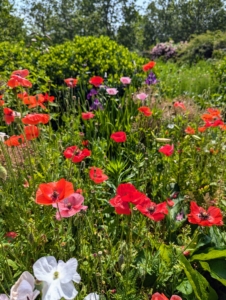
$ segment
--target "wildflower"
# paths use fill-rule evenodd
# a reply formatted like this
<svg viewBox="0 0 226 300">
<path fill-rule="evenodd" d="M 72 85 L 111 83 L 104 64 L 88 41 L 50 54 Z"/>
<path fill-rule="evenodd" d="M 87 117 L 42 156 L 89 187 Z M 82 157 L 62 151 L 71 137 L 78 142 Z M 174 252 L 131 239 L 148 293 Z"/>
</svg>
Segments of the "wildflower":
<svg viewBox="0 0 226 300">
<path fill-rule="evenodd" d="M 75 193 L 82 194 L 83 192 L 83 190 L 79 188 L 79 189 L 76 190 Z"/>
<path fill-rule="evenodd" d="M 174 201 L 173 201 L 170 199 L 165 200 L 167 201 L 168 206 L 173 207 L 175 205 Z"/>
<path fill-rule="evenodd" d="M 98 294 L 94 293 L 91 293 L 87 295 L 84 299 L 85 300 L 99 300 L 100 298 Z"/>
<path fill-rule="evenodd" d="M 171 145 L 167 144 L 159 148 L 159 152 L 162 153 L 167 156 L 171 156 L 173 154 L 174 150 L 174 145 Z"/>
<path fill-rule="evenodd" d="M 56 204 L 57 203 L 52 203 L 53 207 L 58 208 L 59 211 L 56 214 L 56 219 L 60 221 L 61 217 L 66 218 L 70 217 L 76 214 L 82 210 L 86 210 L 88 207 L 82 205 L 84 201 L 84 197 L 78 193 L 74 193 L 65 198 L 60 202 Z"/>
<path fill-rule="evenodd" d="M 76 86 L 78 82 L 78 79 L 70 78 L 66 78 L 68 79 L 64 79 L 64 81 L 68 87 L 72 88 Z"/>
<path fill-rule="evenodd" d="M 206 122 L 208 121 L 212 121 L 214 118 L 214 116 L 210 114 L 203 114 L 202 116 L 201 114 L 201 119 Z"/>
<path fill-rule="evenodd" d="M 122 77 L 120 78 L 121 84 L 122 82 L 125 86 L 126 85 L 131 83 L 131 78 L 129 77 Z"/>
<path fill-rule="evenodd" d="M 221 210 L 219 208 L 212 206 L 209 207 L 207 211 L 203 208 L 198 206 L 196 202 L 192 201 L 191 200 L 190 207 L 191 211 L 189 215 L 188 213 L 188 221 L 193 224 L 196 224 L 202 226 L 211 226 L 215 225 L 219 226 L 223 225 L 223 223 L 222 218 L 223 218 Z"/>
<path fill-rule="evenodd" d="M 151 300 L 170 300 L 162 293 L 163 294 L 156 293 L 154 295 L 153 293 Z M 182 299 L 181 297 L 176 295 L 172 295 L 170 299 L 171 300 L 182 300 Z"/>
<path fill-rule="evenodd" d="M 24 300 L 26 299 L 33 300 L 38 296 L 40 292 L 38 290 L 34 290 L 35 286 L 35 280 L 33 276 L 28 272 L 26 271 L 22 273 L 22 274 L 15 284 L 12 287 L 10 293 L 10 300 Z M 1 294 L 3 295 L 0 295 L 0 300 L 9 300 L 9 298 L 5 295 Z"/>
<path fill-rule="evenodd" d="M 12 110 L 13 109 L 7 108 L 6 107 L 3 109 L 4 117 L 3 116 L 4 120 L 8 125 L 12 123 L 15 119 L 15 117 L 20 117 L 21 115 L 21 114 L 17 112 Z"/>
<path fill-rule="evenodd" d="M 109 95 L 116 95 L 118 92 L 119 91 L 115 88 L 107 88 L 106 90 Z"/>
<path fill-rule="evenodd" d="M 118 143 L 123 142 L 125 142 L 127 138 L 126 133 L 122 131 L 120 131 L 118 132 L 112 133 L 110 137 L 112 139 L 116 142 Z"/>
<path fill-rule="evenodd" d="M 18 235 L 16 232 L 10 231 L 12 232 L 7 232 L 5 235 L 5 237 L 9 238 L 9 240 L 11 240 L 15 239 Z"/>
<path fill-rule="evenodd" d="M 196 134 L 195 133 L 195 129 L 190 126 L 189 126 L 185 129 L 185 133 L 189 134 L 190 135 Z"/>
<path fill-rule="evenodd" d="M 184 215 L 182 211 L 181 213 L 178 213 L 176 217 L 177 222 L 178 221 L 182 221 L 184 219 Z"/>
<path fill-rule="evenodd" d="M 4 142 L 5 141 L 5 137 L 9 137 L 9 136 L 5 134 L 7 133 L 1 132 L 0 132 L 0 141 Z"/>
<path fill-rule="evenodd" d="M 137 99 L 142 100 L 140 101 L 144 101 L 148 96 L 148 95 L 144 93 L 141 93 L 136 95 Z"/>
<path fill-rule="evenodd" d="M 95 117 L 95 114 L 91 113 L 93 112 L 88 112 L 86 113 L 82 113 L 82 118 L 83 120 L 87 120 Z"/>
<path fill-rule="evenodd" d="M 36 125 L 40 123 L 45 124 L 49 122 L 50 116 L 47 114 L 39 114 L 33 113 L 35 114 L 30 114 L 26 115 L 23 119 L 22 117 L 22 121 L 24 124 L 35 125 Z"/>
<path fill-rule="evenodd" d="M 153 83 L 153 85 L 158 83 L 158 79 L 157 81 L 155 74 L 152 72 L 150 72 L 150 73 L 145 81 L 146 84 L 148 85 L 152 85 Z"/>
<path fill-rule="evenodd" d="M 167 203 L 165 202 L 157 204 L 153 202 L 148 198 L 146 198 L 146 201 L 145 201 L 141 204 L 136 205 L 136 208 L 143 214 L 149 218 L 155 221 L 160 221 L 168 214 Z"/>
<path fill-rule="evenodd" d="M 95 86 L 96 87 L 98 87 L 103 83 L 104 79 L 102 77 L 98 76 L 96 76 L 92 77 L 89 81 L 89 83 Z"/>
<path fill-rule="evenodd" d="M 103 106 L 102 105 L 99 101 L 98 99 L 94 99 L 94 101 L 92 105 L 90 106 L 90 110 L 99 110 L 97 109 L 103 110 Z"/>
<path fill-rule="evenodd" d="M 32 140 L 38 137 L 40 133 L 39 129 L 37 129 L 39 128 L 33 125 L 28 125 L 30 126 L 25 126 L 24 129 L 25 136 L 27 140 Z"/>
<path fill-rule="evenodd" d="M 32 87 L 32 83 L 28 80 L 24 78 L 29 75 L 29 71 L 25 69 L 26 70 L 17 70 L 12 73 L 10 78 L 7 84 L 9 87 L 14 88 L 19 86 L 28 87 Z"/>
<path fill-rule="evenodd" d="M 44 102 L 52 102 L 56 99 L 55 98 L 54 96 L 49 96 L 46 92 L 43 96 L 44 100 Z"/>
<path fill-rule="evenodd" d="M 143 71 L 145 71 L 145 72 L 151 69 L 155 66 L 156 63 L 154 61 L 150 61 L 150 62 L 146 64 L 142 67 Z"/>
<path fill-rule="evenodd" d="M 83 140 L 82 143 L 83 146 L 85 146 L 89 145 L 89 141 L 87 140 Z"/>
<path fill-rule="evenodd" d="M 42 95 L 44 94 L 37 94 L 34 96 L 22 96 L 22 100 L 24 104 L 29 105 L 28 108 L 34 108 L 38 106 L 39 106 L 44 109 L 46 109 L 46 107 L 42 104 L 47 100 L 45 100 L 46 98 Z"/>
<path fill-rule="evenodd" d="M 174 102 L 173 106 L 176 108 L 181 108 L 182 110 L 186 110 L 186 108 L 184 104 L 185 103 L 183 103 L 179 101 L 175 101 L 177 102 Z"/>
<path fill-rule="evenodd" d="M 36 278 L 44 283 L 43 293 L 42 300 L 60 300 L 61 298 L 68 299 L 74 299 L 78 293 L 74 286 L 72 281 L 79 283 L 81 279 L 79 274 L 77 272 L 78 261 L 74 258 L 69 259 L 66 263 L 60 260 L 57 262 L 54 256 L 47 256 L 39 259 L 34 263 L 33 268 L 34 274 Z"/>
<path fill-rule="evenodd" d="M 24 136 L 22 135 L 14 135 L 12 136 L 8 139 L 4 141 L 4 145 L 5 144 L 8 146 L 20 146 L 23 142 L 24 144 L 25 139 L 24 141 Z"/>
<path fill-rule="evenodd" d="M 66 149 L 63 154 L 64 154 L 65 158 L 71 159 L 72 162 L 75 163 L 81 162 L 83 159 L 91 155 L 91 151 L 85 148 L 82 150 L 81 150 L 76 146 L 71 146 L 67 148 Z"/>
<path fill-rule="evenodd" d="M 129 208 L 129 203 L 122 200 L 122 198 L 118 195 L 115 196 L 115 197 L 109 200 L 110 205 L 114 207 L 117 214 L 123 214 L 130 215 L 131 213 L 130 206 Z"/>
<path fill-rule="evenodd" d="M 91 97 L 98 94 L 98 91 L 96 89 L 92 88 L 87 95 L 87 97 L 88 101 L 90 98 L 93 98 Z"/>
<path fill-rule="evenodd" d="M 149 107 L 145 106 L 143 106 L 137 109 L 142 113 L 143 113 L 143 115 L 148 117 L 152 115 L 152 112 Z"/>
<path fill-rule="evenodd" d="M 2 99 L 4 95 L 0 95 L 0 106 L 3 106 L 5 103 L 3 99 L 2 101 Z"/>
<path fill-rule="evenodd" d="M 209 114 L 211 114 L 213 117 L 220 118 L 222 117 L 220 116 L 221 114 L 220 110 L 212 108 L 208 108 L 207 110 Z"/>
<path fill-rule="evenodd" d="M 65 198 L 69 196 L 74 193 L 73 183 L 67 181 L 64 179 L 60 179 L 59 181 L 55 182 L 46 183 L 40 184 L 36 193 L 36 198 L 35 202 L 39 204 L 46 205 L 52 205 L 53 203 L 57 203 L 61 201 Z"/>
<path fill-rule="evenodd" d="M 207 129 L 206 128 L 205 126 L 201 127 L 198 127 L 198 131 L 202 133 L 203 132 Z"/>
<path fill-rule="evenodd" d="M 96 183 L 97 184 L 99 184 L 107 180 L 108 180 L 108 176 L 104 174 L 102 170 L 99 168 L 95 167 L 91 167 L 90 172 L 89 170 L 89 175 L 90 179 Z"/>
</svg>

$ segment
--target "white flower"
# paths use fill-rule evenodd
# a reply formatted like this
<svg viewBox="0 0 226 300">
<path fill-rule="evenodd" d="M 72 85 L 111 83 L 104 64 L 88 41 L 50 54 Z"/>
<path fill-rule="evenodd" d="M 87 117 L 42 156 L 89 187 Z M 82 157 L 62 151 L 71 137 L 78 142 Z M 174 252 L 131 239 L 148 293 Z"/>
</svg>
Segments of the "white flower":
<svg viewBox="0 0 226 300">
<path fill-rule="evenodd" d="M 94 293 L 91 293 L 85 297 L 84 300 L 99 300 L 99 298 L 100 298 L 98 294 Z"/>
<path fill-rule="evenodd" d="M 40 292 L 38 290 L 34 290 L 35 285 L 35 281 L 34 277 L 28 272 L 26 271 L 22 273 L 22 274 L 15 284 L 11 289 L 10 294 L 10 300 L 33 300 L 37 297 Z"/>
<path fill-rule="evenodd" d="M 76 271 L 78 263 L 75 258 L 70 259 L 65 263 L 59 259 L 58 264 L 56 260 L 53 256 L 46 256 L 48 257 L 43 257 L 36 261 L 33 267 L 35 277 L 40 281 L 43 281 L 44 287 L 43 285 L 42 298 L 44 300 L 58 300 L 62 298 L 62 297 L 68 300 L 74 299 L 78 293 L 76 290 L 72 281 L 79 283 L 81 279 L 79 274 Z"/>
<path fill-rule="evenodd" d="M 5 294 L 1 294 L 0 296 L 0 300 L 33 300 L 37 297 L 40 292 L 38 290 L 34 290 L 35 283 L 35 279 L 34 278 L 29 272 L 26 271 L 22 273 L 22 274 L 15 284 L 11 289 L 10 294 L 10 298 L 8 298 Z"/>
<path fill-rule="evenodd" d="M 5 137 L 9 137 L 9 136 L 5 134 L 7 133 L 2 132 L 0 132 L 0 141 L 4 141 L 3 142 L 5 141 Z M 1 297 L 0 299 L 1 300 Z"/>
</svg>

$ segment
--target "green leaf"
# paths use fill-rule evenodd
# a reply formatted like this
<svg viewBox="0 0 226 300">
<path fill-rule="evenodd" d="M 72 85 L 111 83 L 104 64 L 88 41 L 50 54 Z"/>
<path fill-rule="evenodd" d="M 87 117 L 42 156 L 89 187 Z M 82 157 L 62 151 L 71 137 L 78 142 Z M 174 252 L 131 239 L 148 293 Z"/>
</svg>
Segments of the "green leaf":
<svg viewBox="0 0 226 300">
<path fill-rule="evenodd" d="M 188 279 L 192 287 L 194 292 L 197 299 L 198 300 L 217 300 L 218 298 L 217 294 L 213 288 L 211 287 L 209 283 L 197 270 L 193 269 L 191 265 L 183 255 L 180 255 L 179 259 L 181 264 Z"/>
<path fill-rule="evenodd" d="M 184 279 L 176 288 L 178 291 L 185 295 L 189 295 L 191 294 L 193 290 L 191 285 L 189 281 L 186 279 Z"/>
<path fill-rule="evenodd" d="M 18 268 L 18 265 L 13 261 L 11 259 L 7 259 L 7 264 L 11 267 L 12 267 L 15 272 Z"/>
<path fill-rule="evenodd" d="M 200 260 L 198 261 L 203 261 L 215 259 L 220 258 L 226 258 L 226 249 L 224 250 L 217 250 L 213 248 L 207 248 L 205 252 L 207 253 L 203 253 L 197 254 L 192 256 L 191 261 Z"/>
<path fill-rule="evenodd" d="M 200 262 L 200 264 L 204 270 L 209 272 L 212 278 L 213 278 L 219 281 L 225 286 L 226 286 L 226 271 L 225 273 L 226 267 L 226 261 L 224 260 L 212 260 L 208 262 Z"/>
</svg>

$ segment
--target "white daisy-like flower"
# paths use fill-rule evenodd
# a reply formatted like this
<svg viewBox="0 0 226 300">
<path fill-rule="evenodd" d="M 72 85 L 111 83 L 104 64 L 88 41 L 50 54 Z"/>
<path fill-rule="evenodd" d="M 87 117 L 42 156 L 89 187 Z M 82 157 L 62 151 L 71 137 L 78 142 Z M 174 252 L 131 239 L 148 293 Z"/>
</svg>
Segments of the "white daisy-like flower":
<svg viewBox="0 0 226 300">
<path fill-rule="evenodd" d="M 65 299 L 70 300 L 75 298 L 78 292 L 77 292 L 72 281 L 79 283 L 81 279 L 80 275 L 76 272 L 78 264 L 76 258 L 69 259 L 66 263 L 60 260 L 57 262 L 54 256 L 47 256 L 47 257 L 43 257 L 36 261 L 33 267 L 35 277 L 39 280 L 43 282 L 42 300 L 59 300 L 63 297 Z"/>
<path fill-rule="evenodd" d="M 85 300 L 99 300 L 100 298 L 98 294 L 94 293 L 91 293 L 87 295 L 84 299 Z"/>
</svg>

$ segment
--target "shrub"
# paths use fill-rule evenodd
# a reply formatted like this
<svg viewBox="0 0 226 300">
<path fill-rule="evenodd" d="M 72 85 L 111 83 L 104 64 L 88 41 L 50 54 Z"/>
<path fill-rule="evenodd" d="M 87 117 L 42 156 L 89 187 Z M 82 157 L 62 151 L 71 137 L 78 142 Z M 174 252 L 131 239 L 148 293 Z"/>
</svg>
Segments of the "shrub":
<svg viewBox="0 0 226 300">
<path fill-rule="evenodd" d="M 176 56 L 177 47 L 174 44 L 173 46 L 173 41 L 169 41 L 171 42 L 160 43 L 153 47 L 150 54 L 152 59 L 156 59 L 161 57 L 162 58 L 165 60 L 171 59 L 172 58 Z"/>
</svg>

